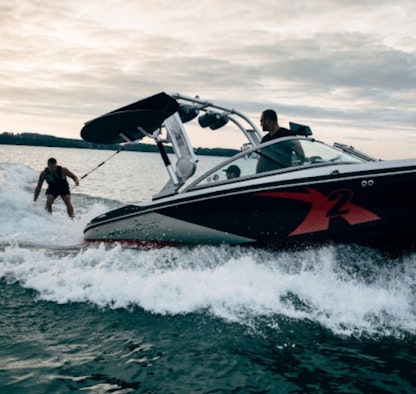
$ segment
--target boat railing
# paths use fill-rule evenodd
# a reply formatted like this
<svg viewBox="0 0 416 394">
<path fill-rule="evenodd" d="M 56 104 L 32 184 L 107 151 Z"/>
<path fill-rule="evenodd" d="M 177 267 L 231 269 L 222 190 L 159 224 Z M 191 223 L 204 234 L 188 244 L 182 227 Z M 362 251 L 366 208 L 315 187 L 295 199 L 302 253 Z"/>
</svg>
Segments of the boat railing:
<svg viewBox="0 0 416 394">
<path fill-rule="evenodd" d="M 230 158 L 225 160 L 204 174 L 203 174 L 186 187 L 186 191 L 218 185 L 233 182 L 231 183 L 277 174 L 281 174 L 289 172 L 307 170 L 318 167 L 334 166 L 355 164 L 364 162 L 368 160 L 352 155 L 347 152 L 341 152 L 336 148 L 314 139 L 300 136 L 292 136 L 271 140 L 258 146 L 250 146 L 247 143 L 242 151 Z M 237 175 L 231 177 L 227 176 L 230 171 Z"/>
<path fill-rule="evenodd" d="M 366 161 L 377 161 L 380 159 L 377 159 L 363 152 L 358 150 L 352 146 L 350 146 L 346 144 L 336 142 L 332 145 L 336 148 Z"/>
</svg>

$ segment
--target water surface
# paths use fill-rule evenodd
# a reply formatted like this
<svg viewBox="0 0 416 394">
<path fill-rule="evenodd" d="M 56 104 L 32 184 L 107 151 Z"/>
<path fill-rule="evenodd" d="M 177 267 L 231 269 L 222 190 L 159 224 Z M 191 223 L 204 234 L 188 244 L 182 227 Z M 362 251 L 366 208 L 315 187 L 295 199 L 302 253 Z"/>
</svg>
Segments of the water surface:
<svg viewBox="0 0 416 394">
<path fill-rule="evenodd" d="M 51 155 L 81 177 L 115 152 L 54 148 L 0 146 L 0 393 L 64 393 L 78 390 L 89 393 L 411 393 L 416 391 L 416 255 L 412 253 L 393 259 L 361 247 L 329 246 L 292 252 L 273 252 L 245 247 L 214 247 L 202 246 L 137 250 L 113 246 L 83 244 L 83 228 L 90 219 L 110 209 L 149 198 L 168 181 L 157 153 L 122 152 L 88 176 L 71 192 L 77 218 L 68 219 L 63 201 L 56 201 L 52 216 L 44 210 L 43 191 L 37 203 L 33 204 L 33 192 L 39 173 Z M 205 158 L 204 167 L 219 158 Z"/>
</svg>

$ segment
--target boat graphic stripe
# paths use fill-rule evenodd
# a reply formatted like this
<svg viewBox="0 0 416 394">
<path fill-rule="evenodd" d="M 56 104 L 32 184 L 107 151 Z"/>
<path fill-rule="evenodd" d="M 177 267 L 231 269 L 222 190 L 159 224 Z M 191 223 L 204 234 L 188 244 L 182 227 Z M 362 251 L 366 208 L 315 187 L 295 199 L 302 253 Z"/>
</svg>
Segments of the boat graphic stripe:
<svg viewBox="0 0 416 394">
<path fill-rule="evenodd" d="M 254 195 L 277 198 L 283 198 L 307 202 L 311 204 L 310 210 L 305 218 L 288 236 L 292 236 L 328 230 L 331 219 L 339 217 L 343 218 L 348 224 L 353 225 L 379 220 L 382 218 L 368 210 L 352 203 L 353 193 L 350 189 L 338 189 L 331 192 L 327 195 L 324 195 L 313 188 L 305 187 L 306 193 L 296 192 L 261 192 Z"/>
</svg>

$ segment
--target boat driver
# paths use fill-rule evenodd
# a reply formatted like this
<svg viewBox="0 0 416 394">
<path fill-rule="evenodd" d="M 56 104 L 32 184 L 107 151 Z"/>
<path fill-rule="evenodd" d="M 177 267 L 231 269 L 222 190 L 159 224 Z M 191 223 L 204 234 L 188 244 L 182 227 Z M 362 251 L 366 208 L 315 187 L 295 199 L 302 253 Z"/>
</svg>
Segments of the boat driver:
<svg viewBox="0 0 416 394">
<path fill-rule="evenodd" d="M 278 169 L 290 167 L 293 165 L 293 158 L 296 157 L 297 162 L 302 163 L 304 155 L 302 148 L 297 140 L 290 140 L 268 146 L 259 150 L 259 159 L 257 164 L 256 173 L 266 172 Z M 278 122 L 278 118 L 276 112 L 271 109 L 267 109 L 262 112 L 260 119 L 260 123 L 263 131 L 269 132 L 262 138 L 261 143 L 263 143 L 283 137 L 296 136 L 295 132 L 280 126 Z"/>
<path fill-rule="evenodd" d="M 291 130 L 281 127 L 278 123 L 278 119 L 277 115 L 275 111 L 271 109 L 267 109 L 262 112 L 260 119 L 260 124 L 263 131 L 267 131 L 269 133 L 262 137 L 261 143 L 269 141 L 273 139 L 289 136 L 293 136 L 295 134 Z"/>
</svg>

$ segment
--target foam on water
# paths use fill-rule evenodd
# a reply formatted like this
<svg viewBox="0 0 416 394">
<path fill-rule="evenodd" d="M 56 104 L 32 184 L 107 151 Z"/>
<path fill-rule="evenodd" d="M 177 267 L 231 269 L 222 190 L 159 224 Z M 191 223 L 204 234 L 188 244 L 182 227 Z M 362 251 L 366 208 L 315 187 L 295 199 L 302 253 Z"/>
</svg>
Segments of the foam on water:
<svg viewBox="0 0 416 394">
<path fill-rule="evenodd" d="M 117 245 L 110 248 L 103 245 L 85 246 L 82 241 L 82 230 L 89 219 L 109 208 L 106 202 L 78 196 L 77 217 L 74 221 L 68 219 L 62 202 L 52 216 L 44 211 L 43 206 L 33 206 L 33 189 L 37 176 L 30 168 L 15 164 L 1 164 L 0 172 L 0 278 L 9 283 L 18 283 L 37 292 L 39 298 L 61 304 L 72 302 L 88 302 L 104 308 L 125 308 L 140 307 L 152 313 L 165 314 L 207 313 L 225 320 L 253 326 L 260 320 L 276 331 L 286 321 L 311 321 L 341 335 L 403 335 L 416 333 L 416 255 L 409 254 L 391 262 L 365 249 L 330 246 L 295 252 L 272 252 L 239 247 L 216 247 L 168 248 L 144 250 L 127 249 Z"/>
</svg>

